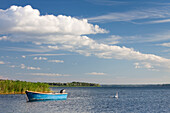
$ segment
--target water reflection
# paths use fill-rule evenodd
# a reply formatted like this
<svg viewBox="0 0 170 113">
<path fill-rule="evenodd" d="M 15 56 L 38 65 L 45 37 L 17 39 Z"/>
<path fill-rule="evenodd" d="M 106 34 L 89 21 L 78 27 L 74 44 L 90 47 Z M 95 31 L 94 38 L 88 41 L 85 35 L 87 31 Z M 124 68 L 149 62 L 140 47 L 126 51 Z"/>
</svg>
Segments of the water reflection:
<svg viewBox="0 0 170 113">
<path fill-rule="evenodd" d="M 40 102 L 53 101 L 63 101 L 68 99 L 63 99 L 57 100 L 49 99 L 47 100 L 30 100 L 26 102 Z"/>
</svg>

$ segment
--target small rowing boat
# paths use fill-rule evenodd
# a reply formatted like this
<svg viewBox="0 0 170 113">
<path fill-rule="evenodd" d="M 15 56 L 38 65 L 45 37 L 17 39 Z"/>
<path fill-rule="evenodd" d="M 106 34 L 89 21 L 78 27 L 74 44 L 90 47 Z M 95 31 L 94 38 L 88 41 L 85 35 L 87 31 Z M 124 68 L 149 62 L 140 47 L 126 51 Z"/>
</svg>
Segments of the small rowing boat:
<svg viewBox="0 0 170 113">
<path fill-rule="evenodd" d="M 50 93 L 45 93 L 39 92 L 27 91 L 29 90 L 25 91 L 26 95 L 27 101 L 31 101 L 44 100 L 66 100 L 67 98 L 67 94 L 68 96 L 67 92 L 66 94 L 64 89 L 59 92 L 61 93 L 52 93 L 54 92 Z"/>
</svg>

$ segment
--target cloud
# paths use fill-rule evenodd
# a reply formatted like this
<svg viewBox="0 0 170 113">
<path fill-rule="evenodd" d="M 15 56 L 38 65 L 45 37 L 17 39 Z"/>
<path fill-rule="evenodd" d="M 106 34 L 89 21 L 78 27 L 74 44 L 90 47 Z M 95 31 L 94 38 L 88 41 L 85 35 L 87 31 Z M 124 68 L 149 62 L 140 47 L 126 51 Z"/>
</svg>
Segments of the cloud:
<svg viewBox="0 0 170 113">
<path fill-rule="evenodd" d="M 8 66 L 12 68 L 14 68 L 18 66 L 12 65 Z"/>
<path fill-rule="evenodd" d="M 5 62 L 4 61 L 0 61 L 0 64 L 5 64 Z"/>
<path fill-rule="evenodd" d="M 48 62 L 59 63 L 64 63 L 64 61 L 62 60 L 48 60 Z M 47 58 L 45 57 L 35 57 L 32 59 L 37 60 L 47 60 Z"/>
<path fill-rule="evenodd" d="M 25 69 L 26 68 L 25 64 L 22 64 L 20 65 L 21 69 Z"/>
<path fill-rule="evenodd" d="M 123 5 L 128 3 L 126 2 L 119 1 L 107 0 L 85 0 L 87 1 L 94 4 L 101 5 L 111 6 L 114 5 Z"/>
<path fill-rule="evenodd" d="M 105 58 L 109 59 L 114 58 L 119 59 L 136 60 L 145 60 L 157 62 L 165 62 L 170 60 L 151 54 L 143 54 L 137 51 L 133 51 L 135 50 L 133 48 L 129 48 L 117 46 L 111 46 L 104 44 L 100 44 L 93 40 L 89 38 L 84 36 L 84 38 L 77 38 L 77 40 L 76 42 L 72 41 L 72 43 L 68 43 L 66 44 L 70 46 L 67 48 L 64 43 L 62 46 L 58 47 L 59 46 L 49 46 L 49 48 L 58 50 L 58 48 L 75 52 L 77 52 L 84 55 L 88 56 L 93 55 L 97 56 L 101 58 Z M 74 43 L 78 43 L 79 44 L 74 44 Z"/>
<path fill-rule="evenodd" d="M 123 38 L 120 36 L 116 35 L 112 35 L 110 36 L 109 37 L 109 38 L 96 40 L 100 43 L 107 44 L 109 45 L 112 45 L 120 43 L 119 39 L 120 40 Z"/>
<path fill-rule="evenodd" d="M 152 64 L 147 62 L 140 62 L 142 63 L 137 62 L 135 63 L 134 64 L 134 65 L 136 69 L 145 68 L 152 71 L 159 71 L 159 70 L 154 68 Z"/>
<path fill-rule="evenodd" d="M 134 44 L 139 43 L 152 42 L 150 43 L 164 41 L 169 41 L 170 37 L 170 30 L 168 30 L 166 31 L 157 33 L 151 34 L 137 35 L 127 36 L 111 35 L 110 37 L 103 39 L 96 40 L 101 43 L 109 44 L 113 43 L 113 44 L 115 43 L 119 44 L 118 43 L 124 44 L 122 43 L 136 43 Z M 159 45 L 158 43 L 157 45 Z M 110 42 L 112 43 L 109 43 Z"/>
<path fill-rule="evenodd" d="M 22 69 L 33 70 L 40 70 L 40 68 L 39 67 L 35 67 L 25 66 L 25 64 L 21 64 L 19 67 Z M 16 67 L 18 67 L 17 65 Z"/>
<path fill-rule="evenodd" d="M 22 64 L 18 65 L 11 65 L 8 67 L 14 68 L 18 67 L 18 68 L 30 70 L 40 70 L 42 68 L 38 67 L 26 66 L 25 64 Z"/>
<path fill-rule="evenodd" d="M 69 76 L 71 75 L 64 74 L 52 73 L 25 73 L 25 75 L 29 75 L 42 76 Z M 17 73 L 20 74 L 22 73 Z"/>
<path fill-rule="evenodd" d="M 13 35 L 10 40 L 16 41 L 15 40 L 13 37 L 17 35 L 15 34 L 20 34 L 16 36 L 23 36 L 23 34 L 27 34 L 27 35 L 31 33 L 32 34 L 38 35 L 47 34 L 61 34 L 74 35 L 93 34 L 100 33 L 104 33 L 107 31 L 98 27 L 100 26 L 87 23 L 89 22 L 85 19 L 79 20 L 73 17 L 60 15 L 56 16 L 52 15 L 43 15 L 41 16 L 39 11 L 37 9 L 33 9 L 30 5 L 28 5 L 24 7 L 16 6 L 12 6 L 8 9 L 4 10 L 0 10 L 0 25 L 1 23 L 0 29 L 0 33 L 3 34 L 9 34 L 9 33 L 13 34 Z M 16 40 L 18 41 L 19 39 L 24 41 L 25 40 L 29 41 L 31 37 L 29 37 L 21 38 L 21 37 Z"/>
<path fill-rule="evenodd" d="M 38 67 L 27 67 L 28 70 L 40 70 L 40 68 Z"/>
<path fill-rule="evenodd" d="M 158 20 L 146 22 L 147 23 L 153 24 L 158 23 L 165 23 L 170 22 L 170 19 L 164 19 L 162 20 Z"/>
<path fill-rule="evenodd" d="M 144 54 L 134 50 L 133 48 L 122 47 L 114 45 L 110 45 L 102 43 L 99 43 L 85 35 L 87 34 L 106 33 L 108 32 L 98 26 L 90 24 L 85 18 L 80 20 L 69 16 L 57 15 L 59 16 L 49 15 L 40 15 L 39 11 L 35 9 L 28 5 L 24 7 L 12 6 L 6 10 L 0 10 L 0 34 L 4 34 L 9 35 L 6 40 L 18 42 L 30 42 L 34 43 L 38 47 L 47 49 L 47 51 L 52 51 L 63 50 L 67 51 L 74 52 L 87 56 L 96 56 L 100 58 L 111 59 L 122 59 L 138 61 L 145 62 L 149 62 L 153 66 L 166 68 L 170 68 L 170 60 L 153 54 Z M 155 10 L 151 11 L 145 10 L 147 11 L 126 12 L 125 14 L 116 13 L 116 16 L 114 20 L 119 21 L 117 20 L 127 21 L 129 20 L 155 17 L 153 18 L 169 16 L 169 13 L 166 11 L 159 12 Z M 121 37 L 112 35 L 112 40 L 115 44 Z M 31 67 L 27 69 L 41 69 L 39 68 L 35 68 Z M 21 68 L 25 68 L 28 66 L 22 65 Z M 167 13 L 165 16 L 165 12 Z"/>
<path fill-rule="evenodd" d="M 157 44 L 165 47 L 170 47 L 170 43 L 164 43 L 160 44 Z"/>
<path fill-rule="evenodd" d="M 9 51 L 20 51 L 29 52 L 33 52 L 40 53 L 52 51 L 46 47 L 40 46 L 36 46 L 35 48 L 29 47 L 26 48 L 22 47 L 24 48 L 17 47 L 13 47 L 1 48 L 1 49 Z"/>
<path fill-rule="evenodd" d="M 64 61 L 62 60 L 48 60 L 48 62 L 60 63 L 64 63 Z"/>
<path fill-rule="evenodd" d="M 22 58 L 26 58 L 26 56 L 24 55 L 22 55 Z"/>
<path fill-rule="evenodd" d="M 47 58 L 45 57 L 34 57 L 34 60 L 47 60 Z"/>
<path fill-rule="evenodd" d="M 33 54 L 29 55 L 26 56 L 60 56 L 69 55 L 67 54 Z"/>
<path fill-rule="evenodd" d="M 0 36 L 0 40 L 4 40 L 7 39 L 7 36 L 2 36 L 1 38 Z"/>
<path fill-rule="evenodd" d="M 88 75 L 107 75 L 104 73 L 92 72 L 90 73 L 85 73 Z"/>
<path fill-rule="evenodd" d="M 115 12 L 99 16 L 88 18 L 87 19 L 91 22 L 104 22 L 119 21 L 123 21 L 130 22 L 135 20 L 152 19 L 157 19 L 166 18 L 170 17 L 170 8 L 168 7 L 162 7 L 160 8 L 153 8 L 141 10 L 135 10 L 123 12 Z M 150 21 L 147 23 L 158 23 L 169 22 L 169 19 L 166 20 Z M 143 20 L 146 21 L 141 23 L 146 23 L 148 22 L 145 22 L 149 20 Z"/>
</svg>

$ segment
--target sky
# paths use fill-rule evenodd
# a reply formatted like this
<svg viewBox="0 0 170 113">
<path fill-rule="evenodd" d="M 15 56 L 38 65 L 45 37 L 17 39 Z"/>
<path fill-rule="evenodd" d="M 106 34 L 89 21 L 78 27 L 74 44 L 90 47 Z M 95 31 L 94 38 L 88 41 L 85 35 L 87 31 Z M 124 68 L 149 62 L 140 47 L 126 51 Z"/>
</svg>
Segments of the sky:
<svg viewBox="0 0 170 113">
<path fill-rule="evenodd" d="M 85 82 L 89 82 L 103 84 L 166 84 L 170 83 L 170 2 L 167 0 L 141 0 L 143 1 L 135 0 L 83 0 L 4 0 L 0 0 L 0 79 L 20 80 L 36 82 L 70 82 L 74 81 Z"/>
</svg>

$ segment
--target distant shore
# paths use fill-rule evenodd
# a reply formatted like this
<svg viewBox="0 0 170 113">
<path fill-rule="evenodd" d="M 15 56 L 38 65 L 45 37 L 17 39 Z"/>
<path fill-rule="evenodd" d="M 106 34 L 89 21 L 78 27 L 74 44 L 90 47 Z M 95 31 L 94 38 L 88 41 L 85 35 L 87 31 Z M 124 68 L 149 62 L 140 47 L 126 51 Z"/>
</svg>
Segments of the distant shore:
<svg viewBox="0 0 170 113">
<path fill-rule="evenodd" d="M 50 87 L 101 87 L 100 84 L 93 83 L 79 82 L 73 82 L 69 83 L 46 83 L 50 85 Z"/>
<path fill-rule="evenodd" d="M 170 84 L 132 84 L 130 85 L 101 85 L 101 87 L 115 87 L 119 88 L 124 87 L 130 87 L 128 88 L 133 87 L 138 87 L 136 88 L 143 87 L 149 87 L 147 88 L 152 87 L 170 87 Z"/>
<path fill-rule="evenodd" d="M 39 82 L 31 82 L 16 80 L 17 81 L 11 80 L 0 80 L 0 94 L 25 94 L 26 89 L 27 90 L 41 92 L 52 92 L 50 88 L 51 87 L 106 87 L 123 88 L 143 88 L 141 87 L 150 88 L 154 88 L 152 87 L 158 88 L 162 88 L 166 87 L 170 88 L 170 84 L 148 84 L 144 85 L 146 84 L 132 85 L 134 84 L 130 85 L 102 85 L 94 83 L 79 82 L 63 83 L 55 83 Z"/>
<path fill-rule="evenodd" d="M 27 90 L 39 92 L 53 92 L 50 89 L 50 87 L 100 87 L 100 85 L 99 84 L 91 83 L 79 82 L 63 83 L 54 83 L 38 82 L 31 82 L 16 80 L 17 81 L 11 80 L 0 80 L 0 94 L 25 94 L 26 89 Z"/>
</svg>

